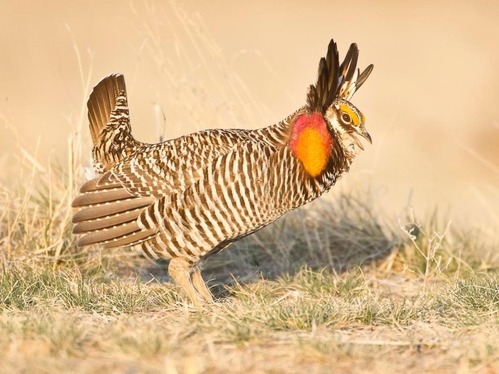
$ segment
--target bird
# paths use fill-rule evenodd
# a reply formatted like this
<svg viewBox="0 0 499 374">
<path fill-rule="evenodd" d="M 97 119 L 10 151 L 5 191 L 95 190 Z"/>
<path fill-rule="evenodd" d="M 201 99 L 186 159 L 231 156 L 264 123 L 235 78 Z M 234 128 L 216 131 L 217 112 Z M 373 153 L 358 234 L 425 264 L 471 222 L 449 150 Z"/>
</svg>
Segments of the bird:
<svg viewBox="0 0 499 374">
<path fill-rule="evenodd" d="M 76 211 L 73 216 L 73 233 L 79 236 L 77 246 L 101 245 L 105 248 L 131 247 L 139 249 L 152 260 L 169 259 L 168 272 L 183 297 L 188 297 L 197 309 L 214 300 L 201 274 L 201 264 L 209 257 L 221 251 L 234 242 L 267 226 L 288 212 L 309 203 L 327 192 L 350 167 L 357 154 L 365 148 L 362 141 L 373 142 L 365 126 L 366 118 L 350 99 L 374 70 L 372 63 L 361 72 L 357 66 L 359 51 L 357 44 L 352 43 L 340 65 L 337 43 L 331 38 L 325 57 L 320 58 L 317 82 L 308 87 L 305 104 L 277 124 L 257 129 L 212 129 L 196 132 L 154 144 L 143 143 L 133 138 L 124 75 L 116 73 L 103 78 L 93 90 L 87 103 L 90 133 L 93 141 L 92 158 L 96 176 L 83 184 L 71 205 Z"/>
</svg>

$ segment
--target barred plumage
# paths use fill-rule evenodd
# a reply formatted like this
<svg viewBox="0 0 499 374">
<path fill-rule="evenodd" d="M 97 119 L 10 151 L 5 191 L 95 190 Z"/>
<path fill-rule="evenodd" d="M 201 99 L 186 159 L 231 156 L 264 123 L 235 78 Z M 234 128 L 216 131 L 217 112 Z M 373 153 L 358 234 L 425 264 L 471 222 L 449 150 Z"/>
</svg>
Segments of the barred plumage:
<svg viewBox="0 0 499 374">
<path fill-rule="evenodd" d="M 308 203 L 330 189 L 343 172 L 348 171 L 358 148 L 364 149 L 357 136 L 371 140 L 364 127 L 364 116 L 348 101 L 373 70 L 371 64 L 361 75 L 357 69 L 358 47 L 352 43 L 343 63 L 339 64 L 336 44 L 331 40 L 326 58 L 321 59 L 317 84 L 310 86 L 306 105 L 278 124 L 256 130 L 206 130 L 157 144 L 144 144 L 132 138 L 124 79 L 122 75 L 110 75 L 96 86 L 88 102 L 90 126 L 93 142 L 94 167 L 100 176 L 84 184 L 72 206 L 78 209 L 73 218 L 75 234 L 83 234 L 77 245 L 101 244 L 105 247 L 138 246 L 148 257 L 170 259 L 169 272 L 196 305 L 213 299 L 202 279 L 197 265 L 200 260 L 223 249 L 231 243 L 268 225 L 287 212 Z"/>
</svg>

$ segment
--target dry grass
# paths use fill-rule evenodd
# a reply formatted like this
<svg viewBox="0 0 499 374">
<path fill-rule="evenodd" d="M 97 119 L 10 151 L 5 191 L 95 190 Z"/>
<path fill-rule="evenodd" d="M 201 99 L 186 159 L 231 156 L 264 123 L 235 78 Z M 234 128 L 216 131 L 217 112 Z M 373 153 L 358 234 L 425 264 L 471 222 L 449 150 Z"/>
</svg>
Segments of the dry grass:
<svg viewBox="0 0 499 374">
<path fill-rule="evenodd" d="M 150 264 L 139 254 L 126 250 L 75 249 L 70 222 L 70 205 L 76 186 L 83 178 L 80 164 L 88 147 L 79 136 L 86 125 L 83 108 L 89 89 L 91 67 L 87 73 L 79 62 L 83 94 L 81 115 L 69 121 L 76 135 L 70 137 L 66 163 L 42 165 L 35 154 L 22 145 L 7 115 L 0 114 L 0 121 L 14 132 L 13 140 L 18 142 L 18 172 L 9 186 L 0 185 L 0 372 L 246 372 L 391 372 L 494 372 L 499 364 L 499 257 L 497 237 L 492 229 L 454 227 L 446 216 L 418 217 L 410 210 L 402 220 L 391 219 L 376 208 L 374 192 L 367 190 L 343 193 L 333 188 L 334 200 L 320 200 L 287 216 L 207 261 L 204 273 L 218 301 L 200 314 L 179 298 L 165 273 L 165 263 Z M 177 19 L 191 35 L 197 53 L 216 61 L 214 73 L 231 71 L 202 32 L 196 32 L 195 23 L 179 10 Z M 154 58 L 173 87 L 174 76 L 169 75 L 171 61 L 161 53 L 161 39 L 145 26 L 143 32 L 150 36 L 143 56 Z M 209 113 L 219 113 L 207 102 L 207 107 L 191 112 L 188 122 L 197 123 L 209 117 L 215 125 L 223 124 Z M 187 102 L 204 92 L 184 82 L 171 95 Z M 241 107 L 249 106 L 246 92 L 235 75 L 227 75 Z M 220 106 L 231 105 L 233 98 L 219 91 Z M 226 119 L 240 123 L 247 121 L 250 112 Z M 157 30 L 161 24 L 146 23 Z M 161 117 L 157 128 L 161 134 Z"/>
<path fill-rule="evenodd" d="M 207 262 L 205 271 L 219 300 L 200 314 L 179 298 L 164 272 L 165 264 L 152 264 L 131 251 L 76 250 L 70 232 L 67 175 L 54 172 L 52 183 L 37 179 L 36 185 L 46 185 L 37 193 L 31 189 L 6 191 L 2 200 L 0 298 L 0 347 L 3 371 L 72 372 L 116 371 L 143 372 L 304 372 L 328 372 L 334 369 L 350 372 L 418 372 L 422 371 L 447 372 L 493 372 L 499 361 L 499 257 L 495 244 L 477 232 L 463 233 L 435 218 L 426 220 L 424 224 L 410 216 L 405 224 L 382 218 L 382 213 L 372 211 L 368 192 L 339 196 L 332 202 L 320 201 L 295 212 L 255 235 L 247 238 Z"/>
</svg>

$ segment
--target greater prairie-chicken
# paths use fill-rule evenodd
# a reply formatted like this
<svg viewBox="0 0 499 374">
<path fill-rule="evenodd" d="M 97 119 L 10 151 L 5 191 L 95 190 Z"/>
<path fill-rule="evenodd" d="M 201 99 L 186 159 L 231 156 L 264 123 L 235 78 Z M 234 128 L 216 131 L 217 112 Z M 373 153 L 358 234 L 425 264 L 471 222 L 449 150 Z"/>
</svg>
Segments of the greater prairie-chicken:
<svg viewBox="0 0 499 374">
<path fill-rule="evenodd" d="M 349 100 L 370 75 L 374 65 L 369 65 L 362 73 L 357 69 L 358 47 L 352 43 L 343 61 L 340 65 L 336 42 L 330 41 L 326 57 L 320 60 L 317 83 L 309 87 L 306 104 L 278 124 L 255 130 L 229 129 L 205 130 L 156 144 L 148 144 L 137 141 L 132 137 L 124 77 L 118 74 L 107 76 L 95 87 L 88 101 L 90 129 L 94 145 L 93 150 L 94 168 L 100 175 L 84 184 L 72 205 L 78 210 L 73 217 L 74 233 L 83 235 L 78 241 L 79 246 L 101 244 L 106 248 L 137 246 L 151 259 L 170 259 L 168 271 L 175 282 L 192 300 L 195 305 L 213 299 L 201 276 L 198 262 L 222 250 L 233 242 L 258 230 L 271 223 L 287 212 L 310 202 L 329 190 L 343 173 L 348 171 L 358 149 L 364 149 L 359 137 L 372 141 L 365 127 L 365 117 Z"/>
</svg>

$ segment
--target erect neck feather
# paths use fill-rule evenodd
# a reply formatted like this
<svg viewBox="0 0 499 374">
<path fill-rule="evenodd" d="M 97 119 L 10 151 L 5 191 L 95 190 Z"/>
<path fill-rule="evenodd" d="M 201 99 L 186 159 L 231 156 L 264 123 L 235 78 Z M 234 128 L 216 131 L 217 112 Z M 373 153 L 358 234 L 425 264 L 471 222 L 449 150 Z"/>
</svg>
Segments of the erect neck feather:
<svg viewBox="0 0 499 374">
<path fill-rule="evenodd" d="M 291 132 L 290 147 L 294 156 L 301 161 L 306 172 L 313 177 L 316 177 L 324 171 L 328 163 L 329 158 L 331 154 L 333 143 L 324 118 L 320 113 L 313 113 L 311 114 L 304 114 L 298 117 L 294 123 Z"/>
</svg>

